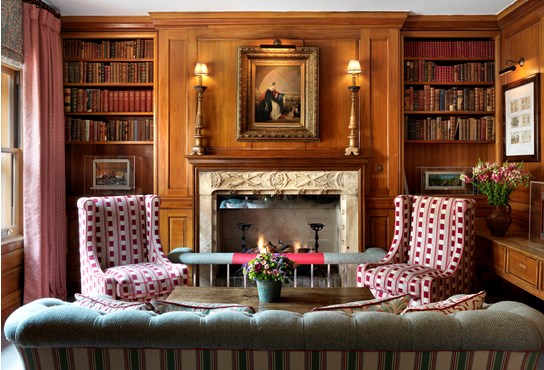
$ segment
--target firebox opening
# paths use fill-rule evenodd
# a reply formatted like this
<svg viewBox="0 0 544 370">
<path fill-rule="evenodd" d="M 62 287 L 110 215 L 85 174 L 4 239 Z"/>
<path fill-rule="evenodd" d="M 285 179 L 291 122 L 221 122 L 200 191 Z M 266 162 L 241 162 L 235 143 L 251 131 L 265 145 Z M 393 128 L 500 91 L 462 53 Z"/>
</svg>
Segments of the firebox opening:
<svg viewBox="0 0 544 370">
<path fill-rule="evenodd" d="M 265 243 L 270 243 L 280 252 L 316 252 L 338 252 L 340 219 L 340 195 L 305 195 L 295 194 L 243 195 L 217 194 L 217 250 L 221 252 L 245 252 L 257 247 L 259 238 L 264 238 Z"/>
</svg>

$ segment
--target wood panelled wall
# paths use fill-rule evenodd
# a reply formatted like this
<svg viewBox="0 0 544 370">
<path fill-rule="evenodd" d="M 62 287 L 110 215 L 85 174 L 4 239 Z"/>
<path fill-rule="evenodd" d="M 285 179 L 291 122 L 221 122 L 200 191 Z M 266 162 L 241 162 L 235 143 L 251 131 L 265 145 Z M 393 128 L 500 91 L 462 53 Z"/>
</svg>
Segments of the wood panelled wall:
<svg viewBox="0 0 544 370">
<path fill-rule="evenodd" d="M 196 62 L 207 63 L 210 75 L 203 80 L 207 88 L 203 99 L 204 143 L 208 155 L 261 156 L 293 156 L 327 152 L 333 155 L 341 155 L 348 144 L 350 105 L 350 94 L 347 88 L 352 82 L 346 70 L 349 59 L 360 59 L 363 71 L 360 80 L 361 90 L 358 96 L 358 108 L 361 154 L 371 158 L 366 170 L 367 219 L 365 245 L 387 247 L 392 223 L 392 197 L 401 191 L 400 108 L 401 97 L 400 74 L 400 29 L 406 18 L 407 13 L 266 13 L 151 13 L 151 20 L 158 31 L 158 68 L 157 113 L 158 121 L 157 164 L 158 193 L 163 200 L 160 210 L 171 219 L 171 226 L 178 225 L 173 214 L 180 211 L 181 223 L 187 225 L 191 216 L 193 191 L 190 165 L 186 157 L 194 143 L 194 126 L 196 107 L 195 80 L 193 70 Z M 237 47 L 271 44 L 277 37 L 285 43 L 319 48 L 319 142 L 241 142 L 236 140 L 237 92 Z M 163 229 L 161 237 L 168 249 L 183 246 L 195 247 L 189 243 L 188 233 Z"/>
<path fill-rule="evenodd" d="M 499 22 L 502 32 L 502 45 L 501 66 L 508 60 L 518 60 L 523 56 L 526 61 L 523 67 L 518 67 L 515 71 L 500 77 L 502 85 L 536 74 L 540 74 L 540 118 L 539 116 L 541 158 L 539 162 L 526 162 L 525 167 L 532 173 L 534 181 L 544 181 L 544 116 L 543 112 L 544 104 L 544 2 L 533 0 L 527 2 L 503 16 L 499 17 Z M 529 189 L 515 191 L 512 195 L 512 202 L 513 226 L 524 231 L 528 230 L 529 206 Z M 504 113 L 503 102 L 498 111 L 499 122 L 503 122 Z M 499 153 L 502 148 L 502 141 L 497 149 Z"/>
</svg>

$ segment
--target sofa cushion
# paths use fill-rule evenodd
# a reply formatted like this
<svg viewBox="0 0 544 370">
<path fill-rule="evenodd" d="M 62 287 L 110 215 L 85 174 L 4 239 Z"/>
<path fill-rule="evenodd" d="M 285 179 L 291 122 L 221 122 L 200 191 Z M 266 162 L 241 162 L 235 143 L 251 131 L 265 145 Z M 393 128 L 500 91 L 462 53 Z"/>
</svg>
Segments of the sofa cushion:
<svg viewBox="0 0 544 370">
<path fill-rule="evenodd" d="M 399 295 L 382 299 L 377 299 L 361 301 L 357 301 L 346 303 L 326 306 L 313 308 L 313 311 L 337 310 L 349 313 L 361 312 L 365 311 L 386 312 L 394 314 L 400 314 L 408 305 L 410 301 L 410 295 Z"/>
<path fill-rule="evenodd" d="M 255 309 L 250 306 L 246 306 L 238 304 L 218 303 L 177 302 L 164 301 L 157 300 L 151 300 L 150 303 L 152 306 L 154 311 L 159 314 L 176 311 L 183 311 L 200 312 L 206 314 L 223 311 L 234 311 L 251 313 L 255 313 Z"/>
<path fill-rule="evenodd" d="M 481 308 L 484 302 L 486 295 L 486 291 L 480 291 L 479 293 L 464 295 L 457 295 L 443 301 L 431 303 L 413 307 L 406 308 L 402 313 L 430 311 L 440 312 L 446 314 L 462 311 L 473 310 L 477 310 Z"/>
<path fill-rule="evenodd" d="M 116 300 L 111 297 L 111 296 L 103 294 L 97 294 L 89 296 L 77 293 L 75 295 L 76 302 L 72 303 L 79 306 L 85 307 L 104 312 L 113 312 L 127 310 L 143 310 L 147 311 L 152 310 L 152 306 L 147 303 L 137 302 L 131 302 Z"/>
</svg>

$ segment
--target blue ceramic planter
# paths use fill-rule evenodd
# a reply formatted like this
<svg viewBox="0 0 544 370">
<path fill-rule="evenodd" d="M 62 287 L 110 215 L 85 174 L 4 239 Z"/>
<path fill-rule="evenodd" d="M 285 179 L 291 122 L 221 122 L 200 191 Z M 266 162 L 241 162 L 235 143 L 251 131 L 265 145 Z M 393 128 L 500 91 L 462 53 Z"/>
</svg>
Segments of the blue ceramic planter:
<svg viewBox="0 0 544 370">
<path fill-rule="evenodd" d="M 280 281 L 264 280 L 256 280 L 259 298 L 260 301 L 265 303 L 278 302 L 280 299 L 281 294 L 282 282 Z"/>
</svg>

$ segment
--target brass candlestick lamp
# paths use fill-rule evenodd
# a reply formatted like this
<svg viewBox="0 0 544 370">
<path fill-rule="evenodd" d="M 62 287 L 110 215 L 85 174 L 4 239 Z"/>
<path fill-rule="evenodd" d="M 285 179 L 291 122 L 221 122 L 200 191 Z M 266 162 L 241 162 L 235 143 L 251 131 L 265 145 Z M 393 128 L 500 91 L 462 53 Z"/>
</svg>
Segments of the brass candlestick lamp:
<svg viewBox="0 0 544 370">
<path fill-rule="evenodd" d="M 359 149 L 357 146 L 358 132 L 357 128 L 356 111 L 355 109 L 356 97 L 357 94 L 360 89 L 360 86 L 357 86 L 357 75 L 361 73 L 361 68 L 360 64 L 358 60 L 350 60 L 348 64 L 348 73 L 352 74 L 352 85 L 347 87 L 351 94 L 351 109 L 349 127 L 350 133 L 348 137 L 349 141 L 349 146 L 345 150 L 345 155 L 359 155 Z"/>
<path fill-rule="evenodd" d="M 195 122 L 195 134 L 194 136 L 195 142 L 194 146 L 191 151 L 191 155 L 204 155 L 204 148 L 202 145 L 202 134 L 203 124 L 202 111 L 201 107 L 202 105 L 203 93 L 206 91 L 207 87 L 202 85 L 203 76 L 208 76 L 208 71 L 206 63 L 197 63 L 194 70 L 194 74 L 198 79 L 198 85 L 194 87 L 197 93 L 197 108 Z"/>
</svg>

